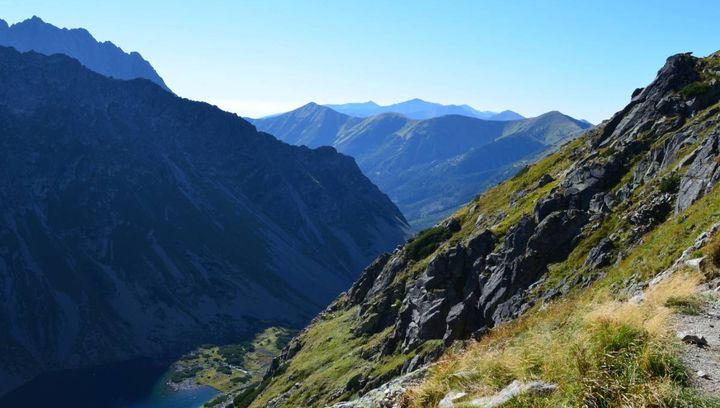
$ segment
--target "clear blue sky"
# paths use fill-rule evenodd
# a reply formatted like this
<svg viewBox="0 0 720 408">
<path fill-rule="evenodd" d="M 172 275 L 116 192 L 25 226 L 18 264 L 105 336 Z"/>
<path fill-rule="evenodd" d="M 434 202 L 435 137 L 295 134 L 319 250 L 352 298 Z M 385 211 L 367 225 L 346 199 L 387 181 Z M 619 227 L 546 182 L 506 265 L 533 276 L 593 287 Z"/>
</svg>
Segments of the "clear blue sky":
<svg viewBox="0 0 720 408">
<path fill-rule="evenodd" d="M 126 50 L 137 50 L 154 65 L 167 84 L 181 96 L 212 102 L 244 115 L 255 116 L 292 109 L 309 101 L 332 103 L 373 100 L 384 104 L 417 97 L 444 103 L 466 103 L 483 110 L 512 109 L 530 117 L 552 109 L 595 122 L 606 118 L 626 104 L 633 90 L 650 82 L 668 55 L 689 50 L 702 56 L 720 49 L 720 1 L 663 0 L 653 1 L 477 1 L 374 1 L 265 1 L 164 1 L 0 0 L 0 17 L 11 23 L 36 15 L 60 27 L 85 27 L 99 40 L 110 40 Z"/>
</svg>

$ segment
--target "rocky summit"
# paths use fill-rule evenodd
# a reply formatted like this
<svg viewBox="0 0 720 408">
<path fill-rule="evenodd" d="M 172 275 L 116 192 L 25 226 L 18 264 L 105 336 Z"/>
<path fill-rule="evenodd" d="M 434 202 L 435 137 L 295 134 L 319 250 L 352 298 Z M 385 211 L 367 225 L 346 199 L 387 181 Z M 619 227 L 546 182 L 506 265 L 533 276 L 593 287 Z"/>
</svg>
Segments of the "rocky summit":
<svg viewBox="0 0 720 408">
<path fill-rule="evenodd" d="M 341 295 L 291 342 L 274 362 L 263 383 L 234 396 L 235 407 L 320 407 L 335 404 L 339 407 L 452 406 L 484 406 L 508 393 L 525 406 L 613 406 L 629 394 L 643 407 L 647 384 L 649 401 L 668 401 L 674 394 L 691 405 L 672 404 L 659 406 L 709 406 L 686 391 L 688 377 L 673 370 L 672 347 L 662 352 L 663 362 L 652 360 L 661 341 L 647 343 L 663 329 L 628 320 L 647 311 L 658 319 L 676 300 L 657 303 L 664 285 L 674 285 L 671 294 L 681 296 L 680 282 L 668 277 L 702 263 L 688 260 L 701 255 L 718 219 L 720 196 L 715 186 L 720 178 L 720 53 L 702 59 L 685 53 L 670 57 L 651 84 L 632 93 L 631 102 L 609 120 L 477 198 L 439 224 L 418 234 L 393 252 L 382 255 L 369 265 L 350 290 Z M 566 366 L 584 363 L 571 373 L 545 359 L 549 356 L 570 356 Z M 618 374 L 632 364 L 640 375 L 631 380 Z M 564 355 L 550 346 L 567 342 Z M 523 394 L 540 383 L 544 392 Z M 601 315 L 587 309 L 604 303 Z M 516 349 L 530 359 L 520 361 Z M 566 347 L 577 347 L 573 358 Z"/>
<path fill-rule="evenodd" d="M 50 56 L 0 47 L 0 291 L 0 394 L 45 371 L 145 357 L 172 358 L 204 342 L 241 341 L 271 323 L 298 328 L 353 282 L 365 265 L 382 252 L 390 250 L 404 239 L 408 225 L 395 205 L 362 174 L 352 159 L 328 147 L 316 149 L 291 146 L 259 131 L 239 117 L 209 105 L 179 98 L 147 80 L 124 81 L 101 76 L 65 55 Z"/>
</svg>

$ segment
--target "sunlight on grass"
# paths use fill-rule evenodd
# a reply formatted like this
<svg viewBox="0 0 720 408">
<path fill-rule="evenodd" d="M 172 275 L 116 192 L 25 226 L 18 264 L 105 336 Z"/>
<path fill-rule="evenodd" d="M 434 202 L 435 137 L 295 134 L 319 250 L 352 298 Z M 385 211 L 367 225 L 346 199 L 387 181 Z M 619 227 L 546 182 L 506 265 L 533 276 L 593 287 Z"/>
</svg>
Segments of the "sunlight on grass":
<svg viewBox="0 0 720 408">
<path fill-rule="evenodd" d="M 669 280 L 649 289 L 642 303 L 614 300 L 609 296 L 601 303 L 578 297 L 555 304 L 536 314 L 492 331 L 490 335 L 461 352 L 446 355 L 431 371 L 429 378 L 421 385 L 408 392 L 413 407 L 435 407 L 448 391 L 461 390 L 470 394 L 466 399 L 494 394 L 514 380 L 528 381 L 537 380 L 558 384 L 558 390 L 549 396 L 516 398 L 508 407 L 531 407 L 584 406 L 592 407 L 635 406 L 711 406 L 711 401 L 705 401 L 691 394 L 686 388 L 688 376 L 676 356 L 678 345 L 670 329 L 671 310 L 664 305 L 673 297 L 692 295 L 700 277 L 693 272 L 677 273 Z"/>
</svg>

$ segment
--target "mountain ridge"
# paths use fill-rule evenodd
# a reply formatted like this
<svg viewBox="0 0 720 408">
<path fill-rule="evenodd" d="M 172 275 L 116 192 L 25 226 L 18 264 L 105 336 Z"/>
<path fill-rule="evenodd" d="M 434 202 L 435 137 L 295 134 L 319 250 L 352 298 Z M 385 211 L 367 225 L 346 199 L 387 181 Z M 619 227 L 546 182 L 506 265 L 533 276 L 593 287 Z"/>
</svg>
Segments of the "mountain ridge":
<svg viewBox="0 0 720 408">
<path fill-rule="evenodd" d="M 67 55 L 78 60 L 85 66 L 94 71 L 107 76 L 125 80 L 143 78 L 151 81 L 168 91 L 170 90 L 151 64 L 135 51 L 127 53 L 110 41 L 98 42 L 89 31 L 83 28 L 60 28 L 44 21 L 40 17 L 34 16 L 23 21 L 10 25 L 0 18 L 0 46 L 11 46 L 22 52 L 31 50 L 48 55 L 59 53 Z"/>
<path fill-rule="evenodd" d="M 468 105 L 445 105 L 426 101 L 419 98 L 416 98 L 405 101 L 383 106 L 379 105 L 373 101 L 358 103 L 336 104 L 328 104 L 324 105 L 341 113 L 362 118 L 390 112 L 402 114 L 410 119 L 429 119 L 435 117 L 453 114 L 475 117 L 480 119 L 504 121 L 507 120 L 517 120 L 524 119 L 523 116 L 510 110 L 506 110 L 499 113 L 488 111 L 479 111 Z"/>
<path fill-rule="evenodd" d="M 1 200 L 0 242 L 5 251 L 0 251 L 0 290 L 7 295 L 0 304 L 0 360 L 0 394 L 45 370 L 81 367 L 144 356 L 164 358 L 182 353 L 204 341 L 240 340 L 271 323 L 292 327 L 302 324 L 353 281 L 364 265 L 381 251 L 392 249 L 406 234 L 407 225 L 397 207 L 362 174 L 352 158 L 337 153 L 333 147 L 311 148 L 288 145 L 260 131 L 243 119 L 205 103 L 182 99 L 146 80 L 116 80 L 90 70 L 68 56 L 21 52 L 0 46 L 0 147 Z"/>
<path fill-rule="evenodd" d="M 386 112 L 363 119 L 337 112 L 326 106 L 310 103 L 293 111 L 273 117 L 251 120 L 257 127 L 291 144 L 312 146 L 331 145 L 341 152 L 352 156 L 366 175 L 393 199 L 413 225 L 420 228 L 431 225 L 475 196 L 478 192 L 507 177 L 522 166 L 554 148 L 565 139 L 571 138 L 588 128 L 588 124 L 560 113 L 550 112 L 541 116 L 517 121 L 490 121 L 463 115 L 446 115 L 423 120 L 411 119 L 398 113 Z M 494 167 L 485 166 L 481 163 L 494 163 Z M 514 138 L 513 141 L 500 141 L 504 138 Z M 447 189 L 454 192 L 450 195 L 446 194 Z M 469 151 L 474 151 L 471 161 Z M 466 169 L 464 174 L 457 169 Z"/>
</svg>

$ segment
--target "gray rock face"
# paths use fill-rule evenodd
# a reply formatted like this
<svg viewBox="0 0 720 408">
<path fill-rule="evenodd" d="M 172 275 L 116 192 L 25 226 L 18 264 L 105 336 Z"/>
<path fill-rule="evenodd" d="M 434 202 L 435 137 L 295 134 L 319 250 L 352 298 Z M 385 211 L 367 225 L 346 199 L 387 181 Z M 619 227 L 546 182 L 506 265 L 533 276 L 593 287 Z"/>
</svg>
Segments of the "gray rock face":
<svg viewBox="0 0 720 408">
<path fill-rule="evenodd" d="M 614 248 L 613 242 L 608 238 L 603 238 L 596 246 L 591 249 L 585 262 L 583 265 L 591 269 L 597 269 L 611 264 L 612 260 L 612 252 Z"/>
<path fill-rule="evenodd" d="M 641 91 L 633 96 L 631 102 L 621 111 L 615 114 L 604 127 L 602 133 L 592 142 L 596 146 L 607 145 L 614 141 L 618 141 L 624 144 L 637 140 L 641 133 L 650 129 L 659 122 L 656 120 L 663 116 L 672 116 L 676 114 L 683 116 L 687 115 L 686 105 L 674 92 L 699 78 L 696 68 L 697 59 L 688 54 L 679 54 L 669 58 L 652 83 Z"/>
<path fill-rule="evenodd" d="M 489 253 L 493 246 L 494 236 L 487 231 L 471 239 L 467 246 L 457 245 L 440 254 L 434 258 L 406 295 L 396 319 L 392 343 L 400 343 L 405 349 L 414 347 L 424 340 L 444 338 L 453 339 L 469 335 L 475 328 L 464 324 L 472 320 L 470 314 L 475 310 L 472 305 L 477 284 L 477 271 L 482 265 L 482 258 Z M 395 348 L 393 344 L 386 349 L 388 350 Z"/>
<path fill-rule="evenodd" d="M 675 208 L 676 213 L 685 209 L 706 193 L 710 191 L 718 181 L 720 177 L 719 164 L 717 158 L 720 153 L 718 146 L 720 138 L 720 132 L 716 131 L 707 137 L 701 148 L 696 154 L 686 173 L 683 176 L 681 180 Z"/>
<path fill-rule="evenodd" d="M 664 221 L 672 209 L 672 205 L 674 198 L 670 193 L 659 193 L 654 195 L 644 204 L 630 215 L 630 223 L 635 226 L 634 230 L 637 235 L 641 234 L 649 230 L 654 226 Z"/>
</svg>

